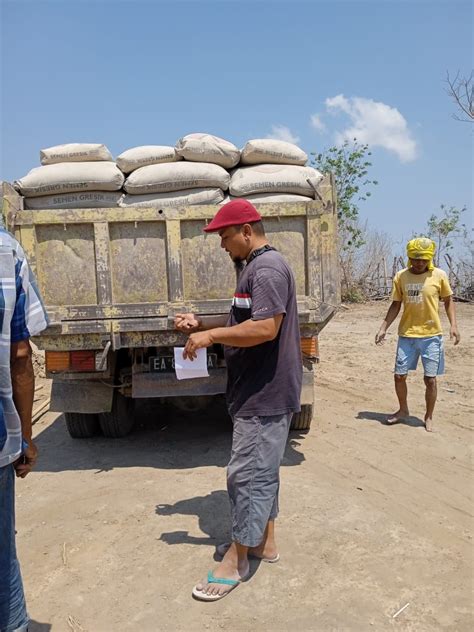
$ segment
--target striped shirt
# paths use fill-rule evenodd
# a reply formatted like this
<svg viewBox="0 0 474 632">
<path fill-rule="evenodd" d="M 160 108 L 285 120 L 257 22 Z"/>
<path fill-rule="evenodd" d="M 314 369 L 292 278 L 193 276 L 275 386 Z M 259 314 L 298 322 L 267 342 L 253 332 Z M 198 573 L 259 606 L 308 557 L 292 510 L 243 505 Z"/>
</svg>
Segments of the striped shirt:
<svg viewBox="0 0 474 632">
<path fill-rule="evenodd" d="M 11 343 L 25 340 L 39 333 L 48 326 L 47 316 L 40 297 L 34 277 L 28 265 L 23 249 L 12 235 L 0 227 L 0 468 L 17 460 L 22 450 L 21 422 L 13 401 L 10 359 Z"/>
</svg>

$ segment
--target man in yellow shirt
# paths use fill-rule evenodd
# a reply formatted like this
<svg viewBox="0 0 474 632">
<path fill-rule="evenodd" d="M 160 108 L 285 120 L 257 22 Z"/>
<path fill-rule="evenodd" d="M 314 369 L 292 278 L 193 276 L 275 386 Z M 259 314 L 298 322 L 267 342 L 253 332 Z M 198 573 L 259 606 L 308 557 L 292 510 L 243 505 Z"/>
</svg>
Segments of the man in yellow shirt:
<svg viewBox="0 0 474 632">
<path fill-rule="evenodd" d="M 416 238 L 407 243 L 408 267 L 397 273 L 393 281 L 392 302 L 385 318 L 375 338 L 376 344 L 383 344 L 388 329 L 399 313 L 402 303 L 404 307 L 398 330 L 399 338 L 396 355 L 395 372 L 395 389 L 399 403 L 399 410 L 386 421 L 390 424 L 403 420 L 409 416 L 406 379 L 409 370 L 415 370 L 420 356 L 424 370 L 426 413 L 424 418 L 426 431 L 433 432 L 433 413 L 437 396 L 436 376 L 444 374 L 444 354 L 442 330 L 439 314 L 439 299 L 443 300 L 450 325 L 450 336 L 456 346 L 460 341 L 460 335 L 456 321 L 455 307 L 448 278 L 445 272 L 433 265 L 435 243 L 427 238 Z"/>
</svg>

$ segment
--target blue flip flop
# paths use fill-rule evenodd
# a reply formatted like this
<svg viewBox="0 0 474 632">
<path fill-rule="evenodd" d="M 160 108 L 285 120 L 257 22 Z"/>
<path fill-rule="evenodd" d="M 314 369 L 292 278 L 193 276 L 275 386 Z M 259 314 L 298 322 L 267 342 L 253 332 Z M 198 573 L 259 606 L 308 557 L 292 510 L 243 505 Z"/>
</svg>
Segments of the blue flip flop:
<svg viewBox="0 0 474 632">
<path fill-rule="evenodd" d="M 229 590 L 228 590 L 222 594 L 213 595 L 209 595 L 197 589 L 197 585 L 193 589 L 192 594 L 196 599 L 204 601 L 216 601 L 221 599 L 226 596 L 243 581 L 249 576 L 247 575 L 240 580 L 236 580 L 223 578 L 219 578 L 215 577 L 212 571 L 209 571 L 207 577 L 208 583 L 212 583 L 225 585 L 230 586 Z"/>
</svg>

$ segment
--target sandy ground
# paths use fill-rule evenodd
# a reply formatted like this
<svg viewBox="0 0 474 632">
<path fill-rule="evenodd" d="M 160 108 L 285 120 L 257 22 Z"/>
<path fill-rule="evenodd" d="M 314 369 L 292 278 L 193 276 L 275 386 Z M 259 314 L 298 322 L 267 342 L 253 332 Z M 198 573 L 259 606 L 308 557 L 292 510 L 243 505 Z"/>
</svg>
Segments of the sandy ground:
<svg viewBox="0 0 474 632">
<path fill-rule="evenodd" d="M 221 602 L 206 604 L 191 599 L 191 586 L 213 566 L 214 544 L 228 539 L 229 529 L 224 471 L 230 448 L 230 425 L 221 407 L 194 415 L 142 405 L 137 409 L 137 429 L 125 440 L 94 439 L 78 441 L 69 438 L 62 418 L 49 412 L 34 426 L 41 457 L 37 472 L 17 484 L 17 540 L 34 632 L 176 631 L 244 631 L 443 630 L 473 630 L 472 465 L 473 404 L 469 391 L 472 383 L 473 307 L 457 305 L 463 341 L 456 349 L 447 342 L 447 375 L 440 380 L 437 433 L 428 434 L 421 423 L 424 408 L 421 372 L 410 377 L 409 387 L 412 418 L 407 423 L 385 426 L 385 415 L 396 410 L 391 375 L 396 339 L 394 331 L 383 348 L 373 345 L 373 338 L 387 305 L 382 303 L 342 310 L 320 337 L 322 358 L 317 377 L 318 421 L 308 434 L 292 432 L 282 469 L 281 513 L 278 528 L 281 561 L 275 565 L 253 563 L 253 577 Z M 409 602 L 408 607 L 394 619 L 393 615 Z"/>
</svg>

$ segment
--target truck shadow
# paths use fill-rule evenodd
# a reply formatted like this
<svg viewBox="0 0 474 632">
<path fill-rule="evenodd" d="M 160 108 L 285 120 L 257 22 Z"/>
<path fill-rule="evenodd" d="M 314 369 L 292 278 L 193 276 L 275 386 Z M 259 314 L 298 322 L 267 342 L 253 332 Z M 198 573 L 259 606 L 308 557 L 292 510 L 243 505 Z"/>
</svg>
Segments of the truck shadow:
<svg viewBox="0 0 474 632">
<path fill-rule="evenodd" d="M 63 416 L 59 416 L 34 438 L 40 454 L 35 471 L 56 472 L 76 470 L 96 470 L 96 474 L 116 468 L 139 467 L 153 467 L 161 469 L 189 469 L 206 466 L 226 467 L 229 459 L 232 435 L 232 424 L 224 405 L 216 404 L 203 411 L 185 412 L 170 406 L 160 406 L 155 403 L 140 402 L 135 413 L 135 427 L 131 434 L 122 439 L 112 439 L 99 436 L 88 439 L 74 439 L 69 436 Z M 304 432 L 291 432 L 282 466 L 298 465 L 306 459 L 298 449 Z"/>
</svg>

